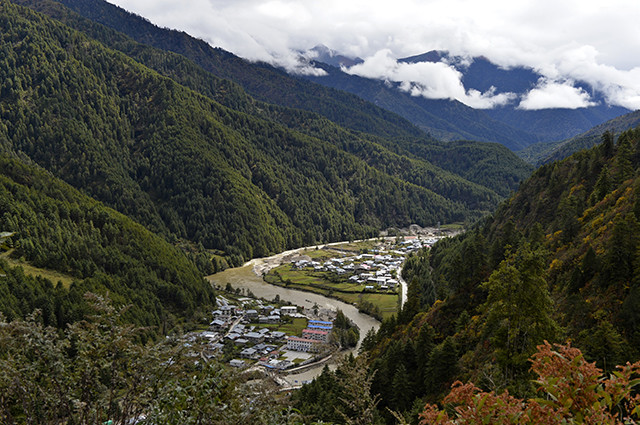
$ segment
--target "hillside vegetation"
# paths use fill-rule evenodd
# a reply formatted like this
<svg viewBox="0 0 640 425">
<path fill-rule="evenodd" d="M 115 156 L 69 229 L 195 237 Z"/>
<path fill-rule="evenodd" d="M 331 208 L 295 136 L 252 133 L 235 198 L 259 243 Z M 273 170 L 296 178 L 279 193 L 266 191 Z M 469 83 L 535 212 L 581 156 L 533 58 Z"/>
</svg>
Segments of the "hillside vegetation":
<svg viewBox="0 0 640 425">
<path fill-rule="evenodd" d="M 109 294 L 114 303 L 132 305 L 125 315 L 126 321 L 149 327 L 147 335 L 167 332 L 176 326 L 196 318 L 197 312 L 207 309 L 215 304 L 213 292 L 194 265 L 180 250 L 126 217 L 91 199 L 37 167 L 23 164 L 18 160 L 0 154 L 0 228 L 4 232 L 16 232 L 7 241 L 11 257 L 42 269 L 59 271 L 73 277 L 70 287 L 43 278 L 26 275 L 21 266 L 13 267 L 6 261 L 0 258 L 0 268 L 5 276 L 0 278 L 0 310 L 8 320 L 23 318 L 37 308 L 41 310 L 42 320 L 45 325 L 61 328 L 84 317 L 87 312 L 83 297 L 86 292 Z"/>
<path fill-rule="evenodd" d="M 530 174 L 532 169 L 519 159 L 509 150 L 498 144 L 467 142 L 443 143 L 427 138 L 405 121 L 371 104 L 364 104 L 356 97 L 293 78 L 264 64 L 252 64 L 219 49 L 213 49 L 183 33 L 155 27 L 143 19 L 103 1 L 85 0 L 59 2 L 52 0 L 14 0 L 51 16 L 168 77 L 232 109 L 277 122 L 302 133 L 338 143 L 339 147 L 359 156 L 363 153 L 360 147 L 363 143 L 362 137 L 344 129 L 358 130 L 367 133 L 366 140 L 384 146 L 392 152 L 431 162 L 437 167 L 429 167 L 425 172 L 431 176 L 443 173 L 438 167 L 506 196 L 517 187 L 517 183 Z M 449 192 L 442 192 L 442 178 L 429 178 L 429 188 L 447 197 Z M 253 86 L 264 87 L 270 84 L 277 87 L 269 91 L 274 97 L 264 97 L 251 91 Z M 64 7 L 62 3 L 95 21 L 105 23 L 107 27 L 85 18 Z M 328 109 L 320 105 L 327 98 L 336 103 Z M 273 103 L 264 103 L 246 95 L 245 89 L 258 98 Z M 281 93 L 296 94 L 291 101 L 286 101 Z M 373 147 L 377 157 L 386 155 L 379 147 Z M 469 172 L 469 164 L 477 168 L 482 168 L 482 172 Z M 137 42 L 112 28 L 116 28 L 134 37 Z M 453 177 L 444 172 L 443 180 L 450 181 Z M 371 154 L 362 158 L 370 164 Z M 249 83 L 239 76 L 251 76 Z M 413 170 L 404 174 L 417 174 Z"/>
</svg>

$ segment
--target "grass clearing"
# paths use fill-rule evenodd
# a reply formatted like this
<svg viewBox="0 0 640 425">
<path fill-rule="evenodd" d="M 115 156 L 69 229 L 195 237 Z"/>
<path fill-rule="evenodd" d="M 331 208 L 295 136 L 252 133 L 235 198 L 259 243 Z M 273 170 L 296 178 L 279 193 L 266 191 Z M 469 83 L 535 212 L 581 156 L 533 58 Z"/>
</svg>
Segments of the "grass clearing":
<svg viewBox="0 0 640 425">
<path fill-rule="evenodd" d="M 285 332 L 286 334 L 299 336 L 302 334 L 302 330 L 307 327 L 307 319 L 303 318 L 293 318 L 292 322 L 279 325 L 279 331 Z"/>
<path fill-rule="evenodd" d="M 332 253 L 324 249 L 314 249 L 312 250 L 304 250 L 300 252 L 301 255 L 305 255 L 309 256 L 312 260 L 326 260 L 331 258 L 335 258 L 335 254 Z"/>
<path fill-rule="evenodd" d="M 4 259 L 12 267 L 21 267 L 26 275 L 36 277 L 40 276 L 41 277 L 50 280 L 55 286 L 59 282 L 61 282 L 64 288 L 68 289 L 74 280 L 78 280 L 77 278 L 57 271 L 35 267 L 26 262 L 14 259 L 9 257 L 10 252 L 0 255 L 0 258 Z"/>
</svg>

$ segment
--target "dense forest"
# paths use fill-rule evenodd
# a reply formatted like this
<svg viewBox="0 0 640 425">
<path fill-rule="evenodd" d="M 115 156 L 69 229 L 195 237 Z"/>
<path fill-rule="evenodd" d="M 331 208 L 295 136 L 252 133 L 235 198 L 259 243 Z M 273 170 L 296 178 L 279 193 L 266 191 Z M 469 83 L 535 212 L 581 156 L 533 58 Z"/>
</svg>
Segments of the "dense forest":
<svg viewBox="0 0 640 425">
<path fill-rule="evenodd" d="M 499 192 L 490 188 L 499 186 L 495 178 L 506 175 L 512 186 L 529 170 L 520 163 L 512 169 L 502 169 L 488 178 L 470 165 L 464 171 L 469 179 L 434 166 L 406 148 L 390 149 L 386 140 L 345 130 L 312 113 L 261 104 L 255 105 L 237 86 L 208 74 L 182 58 L 140 46 L 104 28 L 101 36 L 168 74 L 166 78 L 72 29 L 10 3 L 3 2 L 3 59 L 0 71 L 3 77 L 0 136 L 7 149 L 22 153 L 67 182 L 170 239 L 186 239 L 197 245 L 222 252 L 231 264 L 291 247 L 375 235 L 380 228 L 418 223 L 423 225 L 478 218 L 493 208 L 504 194 L 505 184 Z M 465 153 L 467 165 L 505 156 L 500 150 L 491 145 Z M 170 64 L 183 66 L 194 74 L 170 71 Z M 239 109 L 233 110 L 213 100 L 221 98 Z M 100 34 L 87 20 L 79 22 Z M 174 77 L 189 85 L 190 89 L 167 77 Z"/>
<path fill-rule="evenodd" d="M 417 424 L 425 403 L 439 403 L 456 380 L 471 381 L 478 387 L 465 387 L 469 395 L 481 390 L 485 400 L 491 391 L 496 397 L 507 389 L 509 395 L 523 399 L 536 397 L 537 390 L 531 360 L 545 341 L 570 344 L 581 350 L 579 358 L 595 364 L 606 376 L 618 365 L 639 360 L 640 291 L 637 278 L 640 265 L 640 170 L 640 129 L 625 131 L 615 139 L 613 133 L 604 133 L 600 145 L 588 151 L 581 151 L 563 161 L 542 166 L 490 217 L 480 222 L 463 235 L 441 241 L 431 249 L 409 257 L 402 274 L 409 283 L 409 299 L 398 316 L 384 322 L 378 332 L 367 335 L 362 349 L 370 357 L 371 395 L 379 397 L 378 411 L 383 422 L 396 423 L 396 418 L 388 409 L 402 413 L 408 422 Z M 588 407 L 594 413 L 606 404 L 603 400 Z M 508 404 L 503 397 L 504 410 L 496 409 L 506 418 Z M 448 396 L 450 400 L 465 396 L 459 391 Z M 433 404 L 431 421 L 441 412 Z M 600 400 L 594 389 L 591 403 Z M 437 423 L 455 423 L 445 421 L 443 412 Z M 629 370 L 629 379 L 635 376 L 637 369 Z M 300 406 L 310 401 L 303 397 Z M 617 404 L 609 405 L 613 413 Z M 563 393 L 566 401 L 572 395 Z"/>
<path fill-rule="evenodd" d="M 87 312 L 83 297 L 86 292 L 106 294 L 119 305 L 132 304 L 125 316 L 129 322 L 148 327 L 147 335 L 165 333 L 177 326 L 197 318 L 197 313 L 210 309 L 215 303 L 213 289 L 201 278 L 202 274 L 180 250 L 126 217 L 87 197 L 43 170 L 0 154 L 0 230 L 15 233 L 5 241 L 8 258 L 0 258 L 0 267 L 4 276 L 0 280 L 0 310 L 8 320 L 23 318 L 37 308 L 41 310 L 42 324 L 62 329 L 67 325 L 83 318 Z M 59 271 L 72 277 L 73 281 L 68 285 L 26 275 L 21 266 L 8 263 L 12 258 L 43 269 Z"/>
</svg>

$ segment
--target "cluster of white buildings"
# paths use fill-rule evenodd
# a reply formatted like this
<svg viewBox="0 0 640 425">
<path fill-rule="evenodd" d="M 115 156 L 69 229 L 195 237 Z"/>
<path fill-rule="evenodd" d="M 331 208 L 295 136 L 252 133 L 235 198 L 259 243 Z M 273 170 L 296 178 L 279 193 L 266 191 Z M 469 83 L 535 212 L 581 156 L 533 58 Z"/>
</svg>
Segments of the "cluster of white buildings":
<svg viewBox="0 0 640 425">
<path fill-rule="evenodd" d="M 361 285 L 365 284 L 365 290 L 379 290 L 383 291 L 395 289 L 399 283 L 393 276 L 392 271 L 399 269 L 404 261 L 404 257 L 397 254 L 393 255 L 388 253 L 382 254 L 362 254 L 355 256 L 341 257 L 333 258 L 322 263 L 316 261 L 300 260 L 294 263 L 292 267 L 299 269 L 311 268 L 315 271 L 322 272 L 332 272 L 341 275 L 345 275 L 350 274 L 348 281 L 355 284 Z"/>
<path fill-rule="evenodd" d="M 264 305 L 262 301 L 249 298 L 242 298 L 238 300 L 239 305 L 231 304 L 224 296 L 218 296 L 217 301 L 217 309 L 212 312 L 213 319 L 210 323 L 208 330 L 200 333 L 200 337 L 209 340 L 209 352 L 214 355 L 222 350 L 226 344 L 231 344 L 242 349 L 239 354 L 242 359 L 235 359 L 229 363 L 233 366 L 244 366 L 246 360 L 268 359 L 279 356 L 278 348 L 283 346 L 287 335 L 283 332 L 271 330 L 267 327 L 249 324 L 251 323 L 279 325 L 283 316 L 288 315 L 297 316 L 297 306 L 285 306 L 278 308 L 271 305 Z"/>
<path fill-rule="evenodd" d="M 407 254 L 432 245 L 436 242 L 436 238 L 423 239 L 419 238 L 410 238 L 390 245 L 388 250 L 380 249 L 372 249 L 370 253 L 353 256 L 336 257 L 323 262 L 313 261 L 308 257 L 302 257 L 293 263 L 292 267 L 296 269 L 312 269 L 317 272 L 331 272 L 340 275 L 349 275 L 348 282 L 358 285 L 365 285 L 364 291 L 382 291 L 395 290 L 400 283 L 394 276 L 394 272 L 399 272 Z"/>
<path fill-rule="evenodd" d="M 423 238 L 409 238 L 405 240 L 398 243 L 399 247 L 394 251 L 399 253 L 406 254 L 416 251 L 423 248 L 429 248 L 439 240 L 435 238 L 421 239 Z"/>
</svg>

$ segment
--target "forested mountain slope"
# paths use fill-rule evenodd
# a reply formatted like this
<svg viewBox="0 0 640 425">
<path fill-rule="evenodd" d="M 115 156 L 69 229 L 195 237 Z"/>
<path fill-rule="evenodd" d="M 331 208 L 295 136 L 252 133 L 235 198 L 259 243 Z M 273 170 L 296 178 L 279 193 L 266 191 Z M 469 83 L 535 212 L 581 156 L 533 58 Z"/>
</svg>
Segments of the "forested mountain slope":
<svg viewBox="0 0 640 425">
<path fill-rule="evenodd" d="M 74 280 L 69 287 L 42 279 L 25 275 L 21 268 L 14 267 L 0 257 L 0 311 L 10 320 L 23 317 L 37 308 L 41 309 L 44 324 L 61 328 L 84 317 L 87 312 L 83 299 L 85 292 L 107 293 L 114 302 L 132 306 L 125 315 L 126 319 L 141 326 L 151 326 L 149 334 L 162 333 L 187 320 L 193 320 L 195 312 L 209 309 L 215 305 L 214 293 L 194 265 L 180 250 L 126 217 L 91 199 L 37 167 L 0 153 L 0 231 L 15 233 L 7 241 L 9 258 L 14 258 L 40 268 L 59 271 L 72 276 Z"/>
<path fill-rule="evenodd" d="M 404 119 L 395 114 L 378 107 L 351 94 L 332 89 L 290 76 L 285 72 L 264 63 L 253 64 L 220 48 L 214 48 L 205 42 L 194 38 L 185 33 L 157 27 L 144 18 L 132 14 L 103 0 L 65 0 L 60 2 L 77 13 L 130 36 L 138 42 L 183 55 L 196 63 L 207 71 L 240 84 L 252 97 L 265 102 L 317 112 L 344 127 L 356 130 L 393 137 L 406 136 L 423 137 L 423 133 Z"/>
<path fill-rule="evenodd" d="M 258 117 L 232 110 L 138 64 L 122 54 L 113 51 L 79 33 L 11 3 L 3 2 L 2 75 L 1 138 L 10 149 L 22 152 L 59 177 L 162 234 L 185 238 L 233 256 L 233 262 L 294 246 L 375 234 L 379 228 L 460 220 L 481 215 L 500 199 L 495 192 L 438 169 L 414 156 L 399 156 L 360 134 L 347 132 L 316 116 L 299 119 L 289 111 L 281 121 L 290 120 L 290 128 L 308 125 L 305 135 L 264 117 L 281 113 L 277 108 Z M 251 103 L 241 91 L 222 82 L 211 91 L 226 87 L 236 90 L 239 105 Z"/>
<path fill-rule="evenodd" d="M 431 250 L 409 258 L 402 273 L 409 282 L 409 300 L 396 319 L 384 322 L 377 335 L 369 335 L 363 345 L 371 357 L 372 391 L 381 395 L 379 411 L 388 418 L 388 423 L 395 423 L 386 408 L 403 412 L 414 421 L 425 402 L 440 400 L 455 379 L 471 380 L 486 390 L 503 391 L 522 397 L 535 397 L 529 359 L 543 341 L 570 343 L 582 350 L 586 358 L 609 373 L 615 365 L 640 359 L 640 284 L 638 280 L 640 263 L 640 128 L 622 133 L 615 145 L 613 134 L 605 134 L 601 145 L 540 168 L 525 182 L 514 196 L 502 204 L 495 214 L 464 235 L 439 242 Z"/>
<path fill-rule="evenodd" d="M 530 174 L 531 168 L 521 161 L 509 150 L 498 144 L 464 142 L 442 143 L 424 138 L 408 137 L 389 139 L 369 134 L 358 134 L 340 127 L 317 113 L 257 101 L 249 96 L 237 85 L 228 80 L 219 78 L 182 56 L 139 44 L 122 34 L 80 16 L 53 0 L 17 0 L 13 2 L 26 4 L 53 17 L 116 50 L 123 52 L 137 61 L 182 84 L 232 109 L 281 124 L 307 135 L 330 141 L 339 147 L 361 158 L 374 167 L 424 186 L 446 197 L 459 192 L 461 201 L 468 197 L 464 193 L 484 190 L 468 184 L 469 180 L 486 187 L 502 196 L 506 196 L 517 187 L 518 182 Z M 438 164 L 438 167 L 414 161 L 404 163 L 402 167 L 389 167 L 385 164 L 397 162 L 396 155 L 389 155 L 386 149 L 395 153 Z M 490 199 L 495 195 L 485 193 L 483 200 Z M 463 181 L 453 173 L 468 181 Z"/>
<path fill-rule="evenodd" d="M 253 75 L 256 69 L 260 71 L 257 77 L 263 86 L 268 75 L 261 75 L 269 67 L 263 64 L 251 64 L 236 57 L 233 72 L 222 72 L 218 66 L 210 65 L 220 60 L 219 49 L 206 49 L 200 40 L 192 39 L 185 34 L 158 28 L 140 18 L 102 1 L 73 1 L 64 3 L 98 22 L 104 22 L 114 28 L 122 28 L 141 42 L 161 47 L 167 50 L 159 50 L 137 43 L 120 33 L 82 17 L 53 0 L 13 0 L 53 17 L 114 49 L 118 50 L 160 73 L 233 109 L 278 122 L 308 135 L 335 140 L 339 137 L 341 148 L 357 155 L 361 154 L 360 143 L 344 143 L 344 139 L 353 140 L 354 134 L 345 131 L 326 119 L 325 108 L 316 104 L 328 96 L 340 105 L 331 106 L 330 111 L 348 114 L 353 123 L 344 123 L 343 116 L 335 121 L 348 127 L 376 134 L 366 138 L 384 146 L 394 152 L 426 160 L 466 179 L 484 186 L 504 196 L 517 187 L 517 183 L 531 173 L 531 168 L 514 156 L 512 152 L 498 144 L 476 143 L 440 143 L 417 133 L 407 121 L 401 124 L 402 131 L 393 130 L 398 117 L 390 121 L 381 117 L 382 110 L 371 105 L 362 106 L 359 99 L 354 106 L 354 98 L 340 92 L 324 93 L 322 87 L 301 81 L 277 71 L 274 77 L 269 77 L 270 84 L 276 84 L 294 100 L 289 102 L 282 98 L 282 91 L 276 99 L 266 98 L 276 103 L 303 108 L 297 109 L 260 102 L 246 95 L 242 89 L 219 75 L 247 84 L 250 90 L 254 83 L 238 79 L 238 76 Z M 440 179 L 431 179 L 431 189 L 446 196 L 438 187 Z M 426 172 L 433 175 L 440 172 L 432 168 Z M 185 55 L 166 54 L 174 50 Z M 207 53 L 193 54 L 201 48 Z M 301 105 L 296 99 L 308 99 Z M 444 149 L 447 153 L 446 157 L 440 154 Z M 352 108 L 359 110 L 354 115 Z M 363 159 L 371 159 L 370 154 Z M 235 57 L 228 53 L 229 58 Z"/>
</svg>

